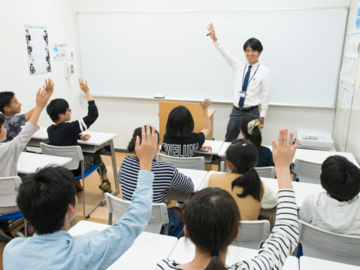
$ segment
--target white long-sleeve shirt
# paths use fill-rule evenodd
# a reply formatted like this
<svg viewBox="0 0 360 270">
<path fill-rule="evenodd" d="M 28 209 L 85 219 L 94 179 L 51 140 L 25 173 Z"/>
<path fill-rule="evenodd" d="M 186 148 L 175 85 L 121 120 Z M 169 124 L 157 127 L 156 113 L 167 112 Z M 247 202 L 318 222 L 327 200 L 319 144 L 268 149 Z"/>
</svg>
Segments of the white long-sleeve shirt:
<svg viewBox="0 0 360 270">
<path fill-rule="evenodd" d="M 261 109 L 260 116 L 265 118 L 268 107 L 270 88 L 270 72 L 268 68 L 259 62 L 252 66 L 251 70 L 250 75 L 251 80 L 247 86 L 245 102 L 244 103 L 244 107 L 248 107 L 257 106 L 261 103 Z M 214 45 L 219 51 L 224 58 L 226 62 L 232 69 L 235 73 L 235 88 L 233 100 L 234 107 L 239 107 L 240 93 L 242 89 L 243 80 L 248 70 L 249 64 L 244 62 L 237 59 L 224 47 L 222 43 L 219 40 L 213 43 Z M 253 76 L 256 71 L 255 77 Z"/>
</svg>

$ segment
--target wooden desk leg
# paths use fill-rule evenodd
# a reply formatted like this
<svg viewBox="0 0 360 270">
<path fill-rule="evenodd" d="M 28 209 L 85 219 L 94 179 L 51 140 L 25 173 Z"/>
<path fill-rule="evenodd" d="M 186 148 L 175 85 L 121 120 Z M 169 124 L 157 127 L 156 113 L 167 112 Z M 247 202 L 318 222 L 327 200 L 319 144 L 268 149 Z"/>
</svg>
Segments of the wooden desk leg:
<svg viewBox="0 0 360 270">
<path fill-rule="evenodd" d="M 112 195 L 116 195 L 120 193 L 119 189 L 118 176 L 116 163 L 115 152 L 113 141 L 113 139 L 110 141 L 111 155 L 112 162 L 113 172 L 115 184 L 116 189 L 113 191 Z"/>
</svg>

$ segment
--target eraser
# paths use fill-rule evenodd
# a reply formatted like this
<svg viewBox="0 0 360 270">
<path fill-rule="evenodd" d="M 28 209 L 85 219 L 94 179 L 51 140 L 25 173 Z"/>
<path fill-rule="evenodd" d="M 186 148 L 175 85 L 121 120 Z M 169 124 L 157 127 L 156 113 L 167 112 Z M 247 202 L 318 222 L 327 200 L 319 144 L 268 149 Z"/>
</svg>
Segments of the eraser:
<svg viewBox="0 0 360 270">
<path fill-rule="evenodd" d="M 165 96 L 162 94 L 156 94 L 155 93 L 154 98 L 164 99 Z"/>
</svg>

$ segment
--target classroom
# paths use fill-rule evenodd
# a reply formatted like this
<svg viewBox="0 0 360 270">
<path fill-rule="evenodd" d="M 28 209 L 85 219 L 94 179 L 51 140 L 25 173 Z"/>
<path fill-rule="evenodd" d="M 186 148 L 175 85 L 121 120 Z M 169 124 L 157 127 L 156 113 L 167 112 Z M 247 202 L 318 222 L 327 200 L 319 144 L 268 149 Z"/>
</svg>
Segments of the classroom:
<svg viewBox="0 0 360 270">
<path fill-rule="evenodd" d="M 360 129 L 357 121 L 360 117 L 360 0 L 241 0 L 146 1 L 138 0 L 0 0 L 0 260 L 0 269 L 176 269 L 180 270 L 251 269 L 360 269 Z"/>
</svg>

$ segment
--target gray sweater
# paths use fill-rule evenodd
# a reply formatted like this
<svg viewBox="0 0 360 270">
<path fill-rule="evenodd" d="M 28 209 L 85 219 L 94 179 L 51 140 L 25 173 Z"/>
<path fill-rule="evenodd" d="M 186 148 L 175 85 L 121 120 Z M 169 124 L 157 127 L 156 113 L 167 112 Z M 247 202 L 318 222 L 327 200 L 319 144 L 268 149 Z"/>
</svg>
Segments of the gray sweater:
<svg viewBox="0 0 360 270">
<path fill-rule="evenodd" d="M 19 157 L 21 153 L 33 135 L 37 130 L 36 126 L 29 122 L 27 122 L 25 126 L 21 132 L 12 141 L 0 144 L 0 177 L 17 176 L 17 165 Z"/>
</svg>

